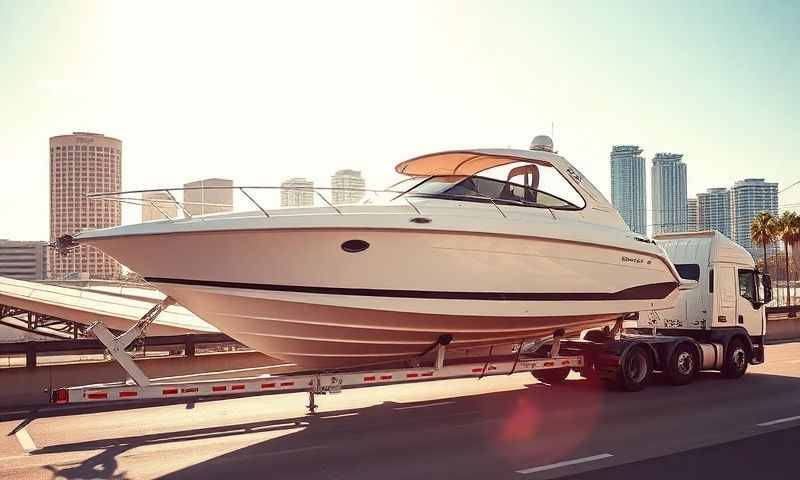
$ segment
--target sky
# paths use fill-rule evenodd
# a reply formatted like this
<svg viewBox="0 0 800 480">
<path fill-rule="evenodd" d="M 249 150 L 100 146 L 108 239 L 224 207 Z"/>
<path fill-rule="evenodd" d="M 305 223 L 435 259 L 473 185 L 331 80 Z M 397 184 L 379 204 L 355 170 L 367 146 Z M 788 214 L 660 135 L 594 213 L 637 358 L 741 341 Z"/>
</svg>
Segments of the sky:
<svg viewBox="0 0 800 480">
<path fill-rule="evenodd" d="M 370 188 L 384 188 L 397 178 L 393 165 L 416 155 L 454 148 L 485 147 L 526 148 L 532 136 L 554 130 L 555 147 L 608 196 L 612 144 L 640 144 L 648 161 L 659 151 L 684 153 L 690 195 L 744 178 L 763 177 L 783 188 L 800 179 L 797 143 L 800 121 L 800 2 L 511 1 L 167 2 L 0 0 L 0 215 L 0 238 L 39 240 L 48 239 L 48 137 L 75 131 L 93 131 L 123 139 L 123 189 L 161 188 L 209 177 L 231 178 L 239 185 L 276 185 L 290 176 L 305 176 L 326 187 L 337 168 L 361 169 Z M 800 186 L 781 193 L 780 204 L 800 203 Z"/>
</svg>

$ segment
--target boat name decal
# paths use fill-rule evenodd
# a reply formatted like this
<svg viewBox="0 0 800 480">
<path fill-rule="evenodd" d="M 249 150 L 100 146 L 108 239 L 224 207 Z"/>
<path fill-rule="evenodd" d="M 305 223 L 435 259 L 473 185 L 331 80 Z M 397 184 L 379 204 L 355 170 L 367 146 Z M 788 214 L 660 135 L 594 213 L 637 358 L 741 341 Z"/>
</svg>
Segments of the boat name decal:
<svg viewBox="0 0 800 480">
<path fill-rule="evenodd" d="M 578 183 L 581 183 L 582 179 L 582 176 L 572 167 L 568 167 L 566 170 L 569 175 Z"/>
<path fill-rule="evenodd" d="M 641 258 L 635 258 L 622 255 L 621 260 L 624 263 L 629 262 L 627 263 L 643 264 L 644 260 Z"/>
</svg>

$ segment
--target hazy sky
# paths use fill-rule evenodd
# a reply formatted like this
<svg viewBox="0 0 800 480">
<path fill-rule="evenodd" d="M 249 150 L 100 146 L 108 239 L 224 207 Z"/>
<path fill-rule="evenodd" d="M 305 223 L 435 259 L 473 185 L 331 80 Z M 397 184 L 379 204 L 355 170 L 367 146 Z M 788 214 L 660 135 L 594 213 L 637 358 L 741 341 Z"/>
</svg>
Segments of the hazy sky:
<svg viewBox="0 0 800 480">
<path fill-rule="evenodd" d="M 173 186 L 208 176 L 230 177 L 240 184 L 276 185 L 288 176 L 308 176 L 324 187 L 336 168 L 363 169 L 369 187 L 382 188 L 395 178 L 393 165 L 409 157 L 436 150 L 467 147 L 525 147 L 536 133 L 548 133 L 554 121 L 556 147 L 607 194 L 609 187 L 609 153 L 612 144 L 631 143 L 642 146 L 648 159 L 661 150 L 685 154 L 690 194 L 747 177 L 764 177 L 785 186 L 800 179 L 797 143 L 800 121 L 800 2 L 589 2 L 480 1 L 252 2 L 108 2 L 0 0 L 0 238 L 44 239 L 48 237 L 48 137 L 74 131 L 95 131 L 123 139 L 123 186 L 127 189 Z M 800 186 L 781 195 L 781 204 L 800 202 Z"/>
</svg>

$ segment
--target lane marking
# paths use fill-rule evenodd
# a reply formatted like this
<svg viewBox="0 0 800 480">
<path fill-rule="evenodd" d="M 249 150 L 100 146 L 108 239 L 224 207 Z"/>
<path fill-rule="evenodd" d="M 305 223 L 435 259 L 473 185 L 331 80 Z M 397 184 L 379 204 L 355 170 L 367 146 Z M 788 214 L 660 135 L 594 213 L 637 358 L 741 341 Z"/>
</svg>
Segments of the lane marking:
<svg viewBox="0 0 800 480">
<path fill-rule="evenodd" d="M 793 421 L 800 420 L 800 416 L 792 416 L 794 417 L 789 417 L 770 421 L 757 424 L 757 426 L 761 427 L 765 427 L 783 423 L 791 422 Z"/>
<path fill-rule="evenodd" d="M 332 415 L 321 417 L 318 418 L 325 419 L 331 419 L 347 417 L 359 415 L 359 412 L 355 412 L 351 413 L 347 413 L 343 414 Z"/>
<path fill-rule="evenodd" d="M 403 407 L 396 407 L 395 410 L 401 410 L 416 409 L 437 406 L 453 404 L 456 402 L 452 401 L 447 401 L 445 402 L 439 402 L 420 405 L 416 405 Z"/>
<path fill-rule="evenodd" d="M 579 464 L 595 461 L 611 457 L 613 457 L 612 454 L 605 453 L 587 457 L 564 461 L 552 464 L 524 469 L 515 471 L 516 473 L 523 474 L 528 474 L 533 473 Z"/>
<path fill-rule="evenodd" d="M 17 431 L 15 435 L 23 450 L 27 453 L 29 453 L 36 450 L 37 448 L 31 437 L 25 428 L 24 428 Z"/>
</svg>

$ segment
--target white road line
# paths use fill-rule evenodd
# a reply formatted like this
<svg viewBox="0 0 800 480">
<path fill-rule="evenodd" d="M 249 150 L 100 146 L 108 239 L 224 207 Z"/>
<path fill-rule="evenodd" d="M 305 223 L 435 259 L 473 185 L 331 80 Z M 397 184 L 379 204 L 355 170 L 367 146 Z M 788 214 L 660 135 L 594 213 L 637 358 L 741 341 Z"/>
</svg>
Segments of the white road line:
<svg viewBox="0 0 800 480">
<path fill-rule="evenodd" d="M 18 430 L 15 435 L 21 446 L 26 453 L 29 453 L 36 450 L 37 448 L 31 437 L 25 428 L 21 428 L 23 429 Z"/>
<path fill-rule="evenodd" d="M 437 406 L 446 405 L 456 403 L 453 401 L 447 401 L 445 402 L 439 402 L 420 405 L 415 405 L 403 407 L 396 407 L 395 410 L 403 410 L 423 408 Z"/>
<path fill-rule="evenodd" d="M 792 416 L 794 417 L 789 417 L 770 421 L 757 424 L 757 426 L 764 427 L 770 426 L 778 424 L 790 422 L 798 420 L 800 420 L 800 416 Z"/>
<path fill-rule="evenodd" d="M 318 418 L 325 419 L 331 419 L 347 417 L 359 415 L 359 412 L 352 412 L 354 413 L 349 413 L 333 415 L 326 416 L 320 417 Z"/>
<path fill-rule="evenodd" d="M 527 474 L 539 472 L 568 466 L 590 462 L 612 457 L 612 454 L 605 453 L 602 454 L 576 459 L 564 461 L 548 465 L 540 466 L 519 470 L 515 473 L 523 474 Z"/>
</svg>

